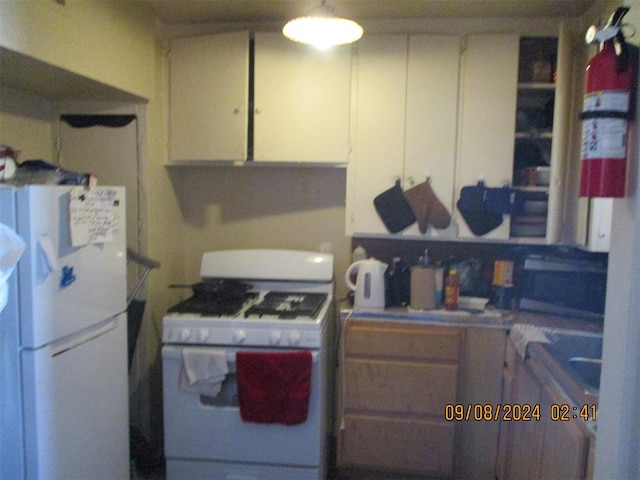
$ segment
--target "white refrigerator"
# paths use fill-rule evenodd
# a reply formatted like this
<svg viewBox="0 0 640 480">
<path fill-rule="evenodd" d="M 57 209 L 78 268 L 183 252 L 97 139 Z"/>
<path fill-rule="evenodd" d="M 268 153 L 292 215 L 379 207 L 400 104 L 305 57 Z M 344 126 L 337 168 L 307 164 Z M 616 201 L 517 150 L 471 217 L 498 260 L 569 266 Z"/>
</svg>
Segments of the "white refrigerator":
<svg viewBox="0 0 640 480">
<path fill-rule="evenodd" d="M 0 222 L 14 229 L 25 241 L 27 245 L 9 282 L 9 300 L 0 315 L 0 480 L 25 479 L 79 479 L 112 480 L 129 478 L 129 435 L 127 362 L 125 193 L 123 187 L 97 187 L 89 191 L 80 187 L 33 185 L 22 187 L 0 185 Z"/>
</svg>

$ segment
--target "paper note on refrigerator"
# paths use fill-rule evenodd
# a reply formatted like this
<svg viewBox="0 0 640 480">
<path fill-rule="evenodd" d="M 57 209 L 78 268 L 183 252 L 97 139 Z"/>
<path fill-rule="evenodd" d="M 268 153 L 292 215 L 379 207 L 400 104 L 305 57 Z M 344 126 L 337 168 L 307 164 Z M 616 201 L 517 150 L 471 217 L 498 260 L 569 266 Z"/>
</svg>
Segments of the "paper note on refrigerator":
<svg viewBox="0 0 640 480">
<path fill-rule="evenodd" d="M 95 188 L 87 191 L 84 187 L 72 188 L 70 195 L 70 202 L 69 206 L 71 239 L 72 246 L 79 246 L 91 243 L 103 243 L 112 241 L 114 232 L 118 229 L 120 220 L 118 207 L 119 203 L 116 190 L 105 188 Z"/>
</svg>

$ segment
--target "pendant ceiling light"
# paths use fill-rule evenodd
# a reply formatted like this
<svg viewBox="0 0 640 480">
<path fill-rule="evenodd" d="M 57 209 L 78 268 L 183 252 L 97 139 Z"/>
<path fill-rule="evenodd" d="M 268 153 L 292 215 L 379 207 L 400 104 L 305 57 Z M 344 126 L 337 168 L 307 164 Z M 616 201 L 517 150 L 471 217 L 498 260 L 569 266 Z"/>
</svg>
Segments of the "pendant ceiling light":
<svg viewBox="0 0 640 480">
<path fill-rule="evenodd" d="M 360 39 L 363 34 L 363 28 L 357 23 L 351 20 L 335 16 L 332 10 L 326 4 L 326 0 L 323 0 L 322 4 L 311 11 L 309 15 L 292 19 L 283 27 L 283 34 L 288 38 L 294 41 L 312 45 L 318 48 L 328 48 L 332 46 L 352 43 Z"/>
</svg>

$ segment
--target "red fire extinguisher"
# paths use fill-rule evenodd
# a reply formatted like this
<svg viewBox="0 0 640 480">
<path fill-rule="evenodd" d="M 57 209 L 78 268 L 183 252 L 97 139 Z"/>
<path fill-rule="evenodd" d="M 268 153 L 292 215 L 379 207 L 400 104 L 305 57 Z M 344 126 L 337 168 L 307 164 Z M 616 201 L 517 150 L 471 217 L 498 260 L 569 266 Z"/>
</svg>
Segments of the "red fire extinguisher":
<svg viewBox="0 0 640 480">
<path fill-rule="evenodd" d="M 580 197 L 624 197 L 629 121 L 635 117 L 635 112 L 638 57 L 638 48 L 624 42 L 621 21 L 630 8 L 626 7 L 619 7 L 612 15 L 604 29 L 599 30 L 593 25 L 586 34 L 586 43 L 600 43 L 600 51 L 590 60 L 586 73 L 586 81 L 582 116 L 582 151 L 580 193 Z"/>
</svg>

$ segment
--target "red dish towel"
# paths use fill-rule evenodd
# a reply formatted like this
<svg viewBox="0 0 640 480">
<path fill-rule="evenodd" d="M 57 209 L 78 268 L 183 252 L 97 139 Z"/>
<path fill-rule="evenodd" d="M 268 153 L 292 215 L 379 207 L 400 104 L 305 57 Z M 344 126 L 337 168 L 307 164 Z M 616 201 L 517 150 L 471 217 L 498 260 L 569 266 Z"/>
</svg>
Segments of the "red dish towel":
<svg viewBox="0 0 640 480">
<path fill-rule="evenodd" d="M 241 419 L 247 422 L 270 423 L 280 423 L 288 425 L 293 425 L 305 422 L 307 417 L 310 392 L 312 361 L 311 351 L 280 353 L 248 352 L 236 352 L 236 369 Z"/>
</svg>

